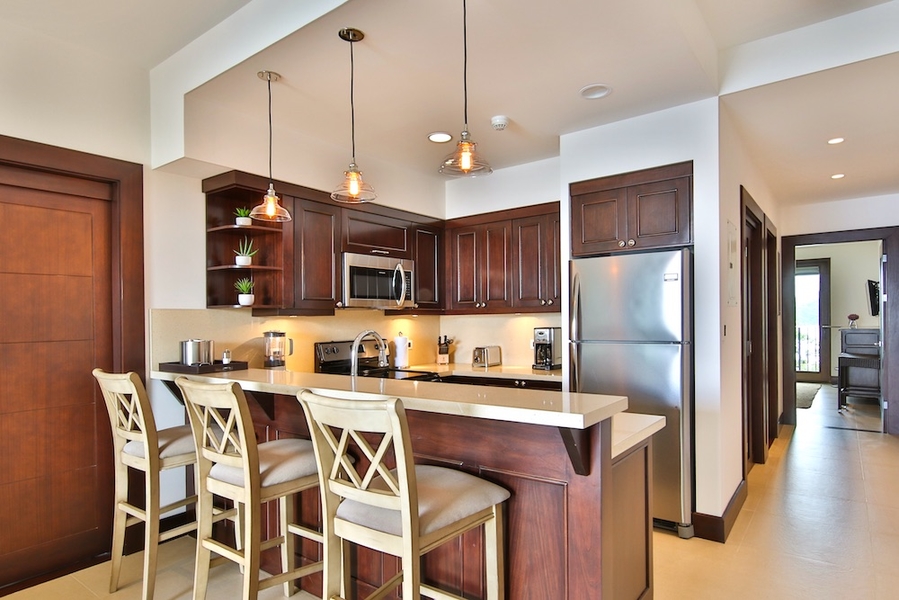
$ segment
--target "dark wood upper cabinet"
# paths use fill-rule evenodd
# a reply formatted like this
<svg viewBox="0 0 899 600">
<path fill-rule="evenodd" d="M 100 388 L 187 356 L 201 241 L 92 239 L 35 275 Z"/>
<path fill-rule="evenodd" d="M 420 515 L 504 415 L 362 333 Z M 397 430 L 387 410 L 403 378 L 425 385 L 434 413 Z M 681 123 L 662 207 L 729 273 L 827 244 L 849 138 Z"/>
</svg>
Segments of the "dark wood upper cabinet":
<svg viewBox="0 0 899 600">
<path fill-rule="evenodd" d="M 346 208 L 344 208 L 342 218 L 343 240 L 342 249 L 347 252 L 386 256 L 402 259 L 413 259 L 412 230 L 412 222 L 388 216 Z"/>
<path fill-rule="evenodd" d="M 513 259 L 512 306 L 520 308 L 526 308 L 535 311 L 559 312 L 561 293 L 560 220 L 558 208 L 555 212 L 512 220 L 513 236 Z"/>
<path fill-rule="evenodd" d="M 419 308 L 436 309 L 443 309 L 444 281 L 445 271 L 442 251 L 444 230 L 440 227 L 426 226 L 416 226 L 414 230 L 414 234 L 415 290 L 415 301 Z"/>
<path fill-rule="evenodd" d="M 684 246 L 692 243 L 692 161 L 570 184 L 571 206 L 571 238 L 572 256 L 580 257 L 622 251 Z"/>
<path fill-rule="evenodd" d="M 289 305 L 291 314 L 333 314 L 341 300 L 340 255 L 341 207 L 305 199 L 295 198 L 294 203 L 293 222 L 293 254 L 294 292 L 292 301 Z"/>
<path fill-rule="evenodd" d="M 451 245 L 451 296 L 450 309 L 459 311 L 488 312 L 492 310 L 511 306 L 510 277 L 512 263 L 511 256 L 511 221 L 504 220 L 450 229 L 448 233 Z"/>
</svg>

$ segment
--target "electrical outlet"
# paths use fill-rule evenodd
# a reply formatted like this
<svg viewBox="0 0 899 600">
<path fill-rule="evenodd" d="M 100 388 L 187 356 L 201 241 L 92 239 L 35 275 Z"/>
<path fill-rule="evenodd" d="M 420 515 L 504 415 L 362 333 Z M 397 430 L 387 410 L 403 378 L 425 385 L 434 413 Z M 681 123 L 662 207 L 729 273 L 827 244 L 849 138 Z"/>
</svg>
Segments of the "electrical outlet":
<svg viewBox="0 0 899 600">
<path fill-rule="evenodd" d="M 410 350 L 413 346 L 413 344 L 412 340 L 408 340 L 408 347 Z"/>
<path fill-rule="evenodd" d="M 533 349 L 535 348 L 535 342 L 533 338 L 531 339 L 530 340 L 530 348 Z"/>
</svg>

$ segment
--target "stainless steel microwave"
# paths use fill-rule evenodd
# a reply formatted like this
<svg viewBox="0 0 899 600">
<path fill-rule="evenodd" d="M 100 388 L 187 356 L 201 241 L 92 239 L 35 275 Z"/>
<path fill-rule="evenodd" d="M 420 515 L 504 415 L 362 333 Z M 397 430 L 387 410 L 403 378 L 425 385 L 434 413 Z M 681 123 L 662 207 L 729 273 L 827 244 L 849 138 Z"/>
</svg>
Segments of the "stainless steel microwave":
<svg viewBox="0 0 899 600">
<path fill-rule="evenodd" d="M 342 301 L 344 307 L 357 307 L 379 309 L 415 308 L 414 289 L 414 261 L 380 256 L 367 255 L 343 252 L 342 257 L 342 280 L 343 286 Z"/>
</svg>

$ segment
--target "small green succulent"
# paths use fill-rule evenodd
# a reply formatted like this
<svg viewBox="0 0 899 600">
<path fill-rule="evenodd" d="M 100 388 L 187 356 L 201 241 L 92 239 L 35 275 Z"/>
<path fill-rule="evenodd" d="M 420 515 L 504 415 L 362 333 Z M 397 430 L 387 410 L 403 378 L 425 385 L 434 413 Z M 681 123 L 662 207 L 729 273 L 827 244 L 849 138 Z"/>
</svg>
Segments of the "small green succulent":
<svg viewBox="0 0 899 600">
<path fill-rule="evenodd" d="M 255 283 L 249 278 L 245 277 L 237 280 L 234 285 L 237 290 L 240 294 L 252 294 L 254 287 Z"/>
<path fill-rule="evenodd" d="M 256 254 L 259 250 L 253 248 L 253 241 L 245 236 L 243 240 L 241 241 L 237 250 L 234 250 L 234 253 L 239 256 L 252 256 Z"/>
<path fill-rule="evenodd" d="M 251 211 L 249 208 L 245 207 L 238 207 L 240 208 L 236 208 L 234 212 L 235 216 L 240 217 L 250 217 Z"/>
</svg>

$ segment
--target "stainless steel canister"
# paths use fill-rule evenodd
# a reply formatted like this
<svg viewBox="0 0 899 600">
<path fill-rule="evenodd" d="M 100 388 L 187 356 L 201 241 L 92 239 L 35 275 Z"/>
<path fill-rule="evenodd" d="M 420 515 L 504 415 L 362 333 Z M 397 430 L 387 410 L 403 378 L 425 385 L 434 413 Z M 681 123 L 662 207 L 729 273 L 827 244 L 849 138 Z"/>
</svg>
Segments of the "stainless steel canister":
<svg viewBox="0 0 899 600">
<path fill-rule="evenodd" d="M 181 342 L 181 363 L 185 365 L 201 365 L 214 363 L 214 343 L 212 340 L 190 339 Z"/>
</svg>

